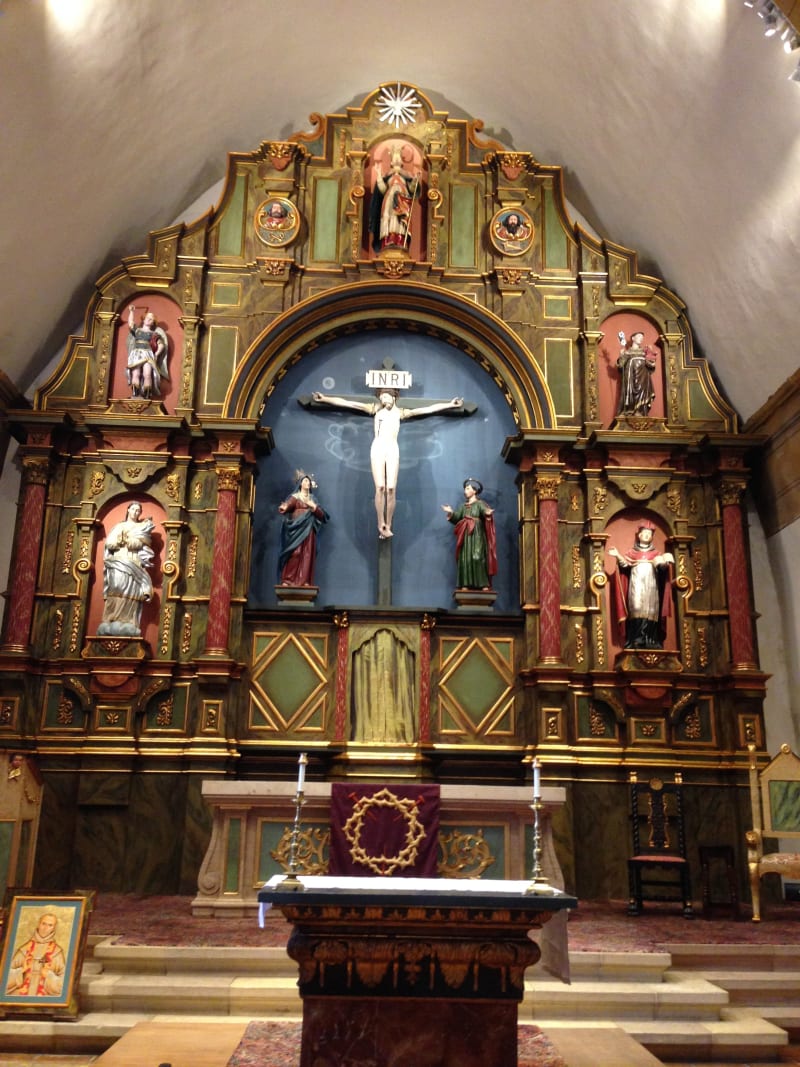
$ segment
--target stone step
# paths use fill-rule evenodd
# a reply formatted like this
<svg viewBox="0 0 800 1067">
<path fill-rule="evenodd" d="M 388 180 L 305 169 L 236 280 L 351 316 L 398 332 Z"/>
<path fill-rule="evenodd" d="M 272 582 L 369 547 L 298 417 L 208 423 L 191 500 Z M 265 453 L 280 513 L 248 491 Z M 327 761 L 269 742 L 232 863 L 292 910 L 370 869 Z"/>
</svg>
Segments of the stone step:
<svg viewBox="0 0 800 1067">
<path fill-rule="evenodd" d="M 680 982 L 593 981 L 575 981 L 570 985 L 554 982 L 525 982 L 526 994 L 520 1009 L 520 1018 L 528 1018 L 540 1025 L 541 1018 L 607 1019 L 622 1024 L 625 1020 L 654 1019 L 716 1020 L 729 1002 L 728 993 L 702 978 L 691 976 Z"/>
<path fill-rule="evenodd" d="M 677 943 L 659 947 L 670 955 L 673 967 L 678 970 L 754 971 L 797 971 L 797 946 L 789 945 L 757 945 Z"/>
<path fill-rule="evenodd" d="M 761 955 L 784 966 L 750 975 L 739 968 L 728 969 L 728 955 L 713 945 L 714 954 L 681 951 L 675 955 L 698 966 L 674 968 L 668 953 L 571 953 L 571 986 L 537 972 L 526 983 L 526 994 L 519 1010 L 520 1024 L 530 1023 L 560 1034 L 615 1028 L 630 1036 L 631 1057 L 638 1043 L 659 1059 L 691 1061 L 751 1060 L 762 1063 L 775 1059 L 788 1040 L 784 1024 L 800 1028 L 800 991 L 794 988 L 795 976 L 780 952 Z M 81 1015 L 72 1023 L 0 1020 L 0 1050 L 31 1049 L 33 1044 L 43 1051 L 91 1052 L 108 1047 L 137 1022 L 152 1020 L 219 1022 L 273 1018 L 302 1018 L 296 967 L 282 948 L 165 948 L 123 945 L 108 937 L 93 944 L 85 962 L 80 983 Z M 758 1007 L 746 1002 L 751 994 L 770 991 L 788 978 L 792 989 L 786 1001 Z M 634 1056 L 632 1067 L 649 1062 Z"/>
<path fill-rule="evenodd" d="M 783 1029 L 750 1010 L 729 1008 L 721 1010 L 719 1020 L 690 1021 L 678 1020 L 626 1021 L 620 1024 L 624 1030 L 664 1062 L 750 1062 L 754 1064 L 772 1063 L 777 1060 L 780 1050 L 788 1044 L 788 1035 Z M 545 1029 L 549 1024 L 543 1020 L 536 1020 Z"/>
<path fill-rule="evenodd" d="M 120 944 L 112 937 L 94 945 L 91 956 L 84 962 L 84 972 L 88 963 L 101 966 L 103 970 L 118 973 L 151 974 L 186 974 L 203 973 L 240 975 L 245 974 L 283 973 L 297 977 L 297 964 L 287 956 L 285 948 L 269 947 L 233 948 L 214 946 L 185 946 L 177 947 L 132 945 Z"/>
<path fill-rule="evenodd" d="M 701 975 L 708 981 L 727 991 L 732 1005 L 763 1006 L 776 1006 L 800 1002 L 800 972 L 792 971 L 770 971 L 734 972 L 719 970 L 704 970 Z M 678 976 L 698 975 L 695 971 L 669 972 Z"/>
</svg>

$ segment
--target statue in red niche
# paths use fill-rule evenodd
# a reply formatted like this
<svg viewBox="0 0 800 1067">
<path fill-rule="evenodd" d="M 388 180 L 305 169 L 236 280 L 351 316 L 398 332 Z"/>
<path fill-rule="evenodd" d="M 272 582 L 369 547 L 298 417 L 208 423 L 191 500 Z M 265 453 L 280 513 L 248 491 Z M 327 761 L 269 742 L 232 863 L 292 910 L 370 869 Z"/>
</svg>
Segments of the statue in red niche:
<svg viewBox="0 0 800 1067">
<path fill-rule="evenodd" d="M 627 342 L 623 331 L 619 331 L 620 351 L 616 366 L 620 372 L 620 392 L 617 415 L 647 416 L 655 398 L 653 386 L 653 377 L 656 367 L 656 351 L 644 342 L 644 333 L 636 330 Z"/>
<path fill-rule="evenodd" d="M 666 622 L 671 613 L 671 566 L 675 564 L 673 555 L 668 552 L 659 553 L 654 546 L 655 528 L 649 523 L 641 523 L 636 531 L 633 547 L 623 554 L 614 546 L 608 552 L 616 561 L 616 568 L 612 576 L 611 589 L 615 623 L 619 629 L 619 636 L 625 648 L 640 649 L 662 649 L 666 635 Z"/>
<path fill-rule="evenodd" d="M 415 168 L 415 174 L 410 173 L 400 145 L 396 144 L 391 147 L 390 168 L 385 176 L 380 162 L 373 166 L 374 187 L 370 207 L 370 228 L 374 251 L 378 252 L 387 247 L 409 248 L 411 239 L 411 219 L 414 201 L 419 198 L 420 192 L 421 173 L 419 167 Z"/>
</svg>

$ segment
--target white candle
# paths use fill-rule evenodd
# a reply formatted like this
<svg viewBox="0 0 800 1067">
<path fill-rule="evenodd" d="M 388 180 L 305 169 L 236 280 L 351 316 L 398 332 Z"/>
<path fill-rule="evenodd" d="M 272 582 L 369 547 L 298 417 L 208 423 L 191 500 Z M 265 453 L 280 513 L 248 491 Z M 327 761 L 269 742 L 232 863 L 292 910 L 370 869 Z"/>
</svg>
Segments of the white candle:
<svg viewBox="0 0 800 1067">
<path fill-rule="evenodd" d="M 304 752 L 300 754 L 298 762 L 298 768 L 297 791 L 299 793 L 303 791 L 305 779 L 307 760 L 307 754 Z"/>
<path fill-rule="evenodd" d="M 533 799 L 536 801 L 540 800 L 541 796 L 541 768 L 539 759 L 536 757 L 533 762 Z"/>
</svg>

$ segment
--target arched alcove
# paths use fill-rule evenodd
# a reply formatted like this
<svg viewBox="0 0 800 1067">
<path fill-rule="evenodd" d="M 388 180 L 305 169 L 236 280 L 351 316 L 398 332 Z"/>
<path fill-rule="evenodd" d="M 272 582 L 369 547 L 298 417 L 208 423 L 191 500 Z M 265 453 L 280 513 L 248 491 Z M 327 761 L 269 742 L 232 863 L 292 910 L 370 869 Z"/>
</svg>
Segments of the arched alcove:
<svg viewBox="0 0 800 1067">
<path fill-rule="evenodd" d="M 404 421 L 400 430 L 400 469 L 392 546 L 394 607 L 451 608 L 456 575 L 454 533 L 440 505 L 458 506 L 463 497 L 462 483 L 467 476 L 479 478 L 484 485 L 484 500 L 495 509 L 498 540 L 497 611 L 518 611 L 518 518 L 516 470 L 502 460 L 503 442 L 515 432 L 515 423 L 504 393 L 480 365 L 451 344 L 425 334 L 383 327 L 333 339 L 303 356 L 275 385 L 265 405 L 262 421 L 271 427 L 275 443 L 273 453 L 262 459 L 256 485 L 249 603 L 260 608 L 274 603 L 281 518 L 276 509 L 293 487 L 296 468 L 312 472 L 319 487 L 315 496 L 332 517 L 321 533 L 315 581 L 320 588 L 319 603 L 343 605 L 375 605 L 378 542 L 369 454 L 373 432 L 372 419 L 360 414 L 302 407 L 297 400 L 316 391 L 373 399 L 365 384 L 366 370 L 379 367 L 387 356 L 412 375 L 413 385 L 400 402 L 446 400 L 460 395 L 478 407 L 471 415 L 436 415 Z"/>
</svg>

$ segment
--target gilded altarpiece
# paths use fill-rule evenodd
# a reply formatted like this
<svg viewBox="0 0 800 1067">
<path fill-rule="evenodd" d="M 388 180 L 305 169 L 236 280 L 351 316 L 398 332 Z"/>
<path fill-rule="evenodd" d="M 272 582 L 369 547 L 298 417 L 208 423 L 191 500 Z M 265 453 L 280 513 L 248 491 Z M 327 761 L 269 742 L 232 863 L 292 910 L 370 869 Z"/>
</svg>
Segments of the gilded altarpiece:
<svg viewBox="0 0 800 1067">
<path fill-rule="evenodd" d="M 702 838 L 702 813 L 714 812 L 727 837 L 738 840 L 739 786 L 750 742 L 763 749 L 764 675 L 759 671 L 743 502 L 757 439 L 745 437 L 694 344 L 683 302 L 658 279 L 640 273 L 636 253 L 571 222 L 561 170 L 483 135 L 480 120 L 452 119 L 414 86 L 388 82 L 342 113 L 314 116 L 311 129 L 229 157 L 224 192 L 208 215 L 149 234 L 145 253 L 126 258 L 97 281 L 81 334 L 70 339 L 59 367 L 28 409 L 11 410 L 8 422 L 20 442 L 22 478 L 0 661 L 2 742 L 35 754 L 46 784 L 38 876 L 43 888 L 92 883 L 102 889 L 192 892 L 209 834 L 199 788 L 202 778 L 287 778 L 307 750 L 311 777 L 522 784 L 537 754 L 549 781 L 570 786 L 570 801 L 555 823 L 556 841 L 579 895 L 624 894 L 624 781 L 630 767 L 683 768 L 689 821 Z M 373 420 L 319 401 L 328 394 L 371 405 L 377 371 L 405 374 L 394 402 L 405 409 L 392 537 L 378 535 L 370 461 Z M 627 552 L 643 526 L 664 560 L 663 636 L 657 647 L 630 647 L 615 612 L 616 550 Z M 136 502 L 147 527 L 151 596 L 142 604 L 139 633 L 116 633 L 106 620 L 107 541 Z M 481 481 L 481 498 L 494 512 L 498 567 L 490 588 L 457 589 L 454 531 L 441 505 L 460 506 L 468 477 Z M 278 571 L 283 504 L 295 488 L 296 470 L 306 471 L 330 520 L 318 532 L 313 581 L 282 587 Z"/>
</svg>

